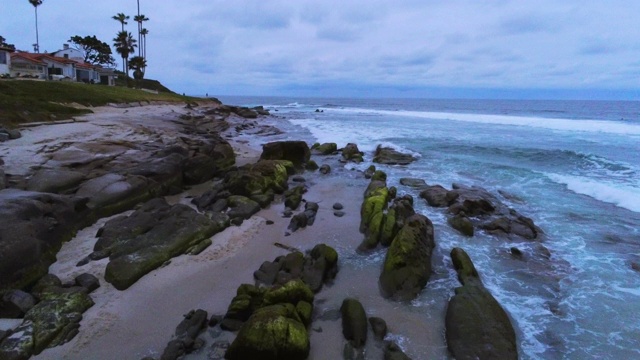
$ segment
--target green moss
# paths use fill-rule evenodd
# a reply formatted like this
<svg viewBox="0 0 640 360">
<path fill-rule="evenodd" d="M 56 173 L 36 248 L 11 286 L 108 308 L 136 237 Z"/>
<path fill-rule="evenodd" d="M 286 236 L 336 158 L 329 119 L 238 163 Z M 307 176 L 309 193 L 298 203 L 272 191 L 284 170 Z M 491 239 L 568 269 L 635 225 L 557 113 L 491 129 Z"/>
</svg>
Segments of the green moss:
<svg viewBox="0 0 640 360">
<path fill-rule="evenodd" d="M 389 246 L 391 243 L 397 232 L 396 219 L 396 210 L 391 207 L 385 215 L 383 220 L 380 237 L 380 243 L 384 246 Z"/>
<path fill-rule="evenodd" d="M 387 174 L 384 172 L 380 170 L 376 170 L 372 177 L 371 181 L 386 181 L 387 177 Z"/>
<path fill-rule="evenodd" d="M 305 301 L 301 301 L 297 303 L 296 307 L 296 311 L 301 320 L 304 325 L 308 327 L 311 324 L 313 308 L 312 304 L 309 303 Z"/>
<path fill-rule="evenodd" d="M 297 279 L 288 282 L 280 287 L 269 289 L 264 296 L 264 305 L 270 305 L 284 303 L 296 304 L 300 301 L 304 301 L 312 303 L 314 298 L 314 294 L 311 290 L 302 280 Z"/>
</svg>

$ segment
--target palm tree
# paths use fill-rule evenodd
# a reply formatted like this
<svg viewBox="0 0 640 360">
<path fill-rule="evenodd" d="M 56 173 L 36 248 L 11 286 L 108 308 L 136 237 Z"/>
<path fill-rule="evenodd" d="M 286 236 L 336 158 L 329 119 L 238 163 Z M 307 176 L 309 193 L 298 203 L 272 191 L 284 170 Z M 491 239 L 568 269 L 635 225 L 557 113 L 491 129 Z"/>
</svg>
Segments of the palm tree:
<svg viewBox="0 0 640 360">
<path fill-rule="evenodd" d="M 113 19 L 120 22 L 122 27 L 122 31 L 124 31 L 124 25 L 128 24 L 128 22 L 126 20 L 130 19 L 130 16 L 126 15 L 123 13 L 119 13 L 111 17 Z"/>
<path fill-rule="evenodd" d="M 142 43 L 142 37 L 141 39 L 142 34 L 143 24 L 144 21 L 148 21 L 150 19 L 143 15 L 139 14 L 139 15 L 134 16 L 134 22 L 135 20 L 138 24 L 138 43 Z M 142 53 L 142 47 L 139 47 L 138 52 L 138 56 L 143 56 Z"/>
<path fill-rule="evenodd" d="M 142 49 L 142 57 L 146 59 L 146 35 L 150 32 L 145 28 L 144 28 L 141 30 L 142 42 L 140 45 L 140 46 Z"/>
<path fill-rule="evenodd" d="M 38 26 L 38 22 L 37 7 L 41 5 L 43 2 L 43 0 L 29 0 L 29 3 L 34 6 L 35 11 L 35 15 L 36 35 L 36 43 L 34 49 L 36 53 L 39 53 L 39 41 Z"/>
<path fill-rule="evenodd" d="M 134 71 L 133 75 L 136 80 L 140 80 L 143 79 L 144 75 L 144 70 L 143 70 L 146 66 L 146 61 L 143 57 L 139 56 L 135 56 L 130 59 L 129 60 L 129 64 L 130 68 L 134 70 Z"/>
<path fill-rule="evenodd" d="M 123 30 L 117 34 L 116 38 L 113 39 L 116 50 L 121 56 L 123 60 L 123 71 L 128 79 L 128 59 L 130 54 L 134 52 L 136 46 L 136 40 L 133 38 L 131 33 Z"/>
</svg>

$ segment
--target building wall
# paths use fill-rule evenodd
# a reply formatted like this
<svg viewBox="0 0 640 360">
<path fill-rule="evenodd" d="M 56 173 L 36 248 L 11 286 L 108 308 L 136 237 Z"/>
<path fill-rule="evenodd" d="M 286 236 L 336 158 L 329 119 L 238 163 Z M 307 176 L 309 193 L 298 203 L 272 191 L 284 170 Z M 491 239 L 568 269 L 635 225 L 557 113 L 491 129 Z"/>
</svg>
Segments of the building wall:
<svg viewBox="0 0 640 360">
<path fill-rule="evenodd" d="M 53 54 L 58 57 L 65 57 L 74 60 L 82 61 L 84 60 L 83 53 L 80 51 L 76 49 L 71 48 L 67 48 L 62 50 L 57 51 Z"/>
<path fill-rule="evenodd" d="M 33 76 L 35 75 L 42 79 L 46 79 L 47 72 L 46 65 L 38 65 L 18 58 L 16 59 L 14 58 L 12 62 L 10 71 L 11 77 L 20 77 L 26 75 Z"/>
<path fill-rule="evenodd" d="M 0 75 L 10 73 L 11 61 L 10 53 L 9 52 L 4 50 L 0 50 Z"/>
</svg>

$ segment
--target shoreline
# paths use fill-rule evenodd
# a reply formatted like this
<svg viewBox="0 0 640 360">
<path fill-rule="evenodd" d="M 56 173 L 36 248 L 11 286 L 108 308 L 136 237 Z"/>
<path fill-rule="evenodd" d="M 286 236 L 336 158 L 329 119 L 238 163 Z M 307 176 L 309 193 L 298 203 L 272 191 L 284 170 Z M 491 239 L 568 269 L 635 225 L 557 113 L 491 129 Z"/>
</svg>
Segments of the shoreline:
<svg viewBox="0 0 640 360">
<path fill-rule="evenodd" d="M 108 259 L 90 262 L 87 266 L 76 267 L 76 263 L 90 252 L 96 240 L 96 232 L 107 220 L 123 214 L 101 219 L 96 223 L 79 231 L 71 241 L 65 242 L 49 272 L 59 276 L 65 284 L 77 275 L 86 272 L 93 274 L 100 280 L 101 287 L 90 294 L 95 304 L 83 314 L 79 334 L 66 344 L 45 350 L 33 359 L 78 359 L 115 357 L 125 359 L 137 359 L 147 356 L 159 357 L 183 315 L 191 310 L 201 308 L 213 315 L 223 315 L 240 284 L 254 282 L 253 273 L 262 264 L 288 252 L 273 245 L 277 241 L 305 252 L 321 242 L 336 248 L 341 259 L 357 257 L 356 250 L 363 237 L 358 228 L 362 195 L 368 183 L 359 171 L 345 169 L 336 156 L 314 157 L 319 162 L 330 163 L 333 171 L 327 175 L 307 171 L 303 173 L 308 190 L 303 199 L 321 203 L 314 225 L 285 236 L 290 219 L 282 216 L 284 205 L 281 197 L 238 227 L 232 226 L 212 237 L 213 244 L 198 255 L 181 255 L 170 260 L 169 264 L 152 271 L 126 290 L 120 292 L 104 280 L 104 270 Z M 366 269 L 343 265 L 334 283 L 316 295 L 323 305 L 317 306 L 312 327 L 319 331 L 310 330 L 311 351 L 309 359 L 324 359 L 329 354 L 337 359 L 341 356 L 343 339 L 339 319 L 319 319 L 336 310 L 345 296 L 359 298 L 372 313 L 368 316 L 387 316 L 392 334 L 408 338 L 415 329 L 424 335 L 410 347 L 442 347 L 442 329 L 432 329 L 423 322 L 415 323 L 410 313 L 397 317 L 397 304 L 382 298 L 378 293 L 377 276 Z M 57 143 L 90 133 L 92 138 L 111 137 L 120 128 L 112 123 L 118 118 L 129 126 L 155 126 L 147 122 L 149 118 L 161 119 L 185 112 L 180 105 L 150 105 L 133 108 L 106 108 L 81 117 L 83 128 L 70 129 L 79 123 L 48 126 L 45 132 L 38 134 L 38 127 L 26 130 L 19 146 L 10 155 L 36 154 L 38 149 L 27 144 L 47 142 L 55 138 Z M 255 162 L 260 156 L 261 144 L 269 141 L 269 136 L 234 133 L 233 118 L 231 127 L 221 134 L 235 150 L 237 166 Z M 212 182 L 204 182 L 179 194 L 165 197 L 170 204 L 180 203 L 190 205 L 190 199 L 209 189 Z M 339 201 L 345 206 L 346 216 L 335 217 L 330 205 Z M 382 353 L 382 349 L 370 342 L 367 348 L 369 354 Z M 34 164 L 22 163 L 15 167 L 9 162 L 9 169 L 27 169 Z M 186 358 L 205 358 L 202 351 Z M 334 343 L 333 349 L 327 349 L 326 343 Z M 233 335 L 227 334 L 219 338 L 228 338 Z M 371 286 L 360 286 L 367 281 Z M 270 225 L 266 224 L 267 219 L 274 222 Z M 238 117 L 237 123 L 245 122 Z"/>
</svg>

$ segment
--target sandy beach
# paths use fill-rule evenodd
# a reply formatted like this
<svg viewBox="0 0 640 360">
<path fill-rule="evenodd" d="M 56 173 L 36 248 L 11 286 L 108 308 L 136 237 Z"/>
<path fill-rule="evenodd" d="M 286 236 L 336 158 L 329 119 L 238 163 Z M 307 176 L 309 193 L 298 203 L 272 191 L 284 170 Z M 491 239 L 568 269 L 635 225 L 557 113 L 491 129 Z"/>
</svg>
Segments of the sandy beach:
<svg viewBox="0 0 640 360">
<path fill-rule="evenodd" d="M 330 164 L 332 172 L 326 175 L 309 171 L 303 173 L 307 190 L 303 200 L 320 203 L 315 225 L 288 234 L 289 218 L 283 217 L 284 205 L 280 196 L 269 206 L 238 226 L 233 226 L 211 237 L 212 245 L 198 255 L 182 255 L 148 274 L 124 291 L 119 291 L 103 279 L 108 258 L 77 267 L 77 262 L 90 254 L 97 239 L 96 232 L 115 214 L 79 231 L 72 240 L 64 244 L 49 272 L 58 276 L 64 282 L 72 282 L 75 276 L 85 272 L 95 275 L 102 286 L 90 295 L 96 304 L 83 314 L 79 334 L 66 344 L 43 351 L 34 359 L 139 359 L 146 356 L 159 358 L 184 314 L 194 309 L 204 309 L 211 315 L 223 315 L 241 283 L 254 283 L 253 273 L 263 263 L 289 252 L 273 243 L 281 243 L 304 252 L 322 242 L 338 250 L 340 271 L 332 286 L 327 286 L 317 295 L 310 335 L 311 347 L 310 359 L 333 359 L 342 357 L 343 342 L 338 310 L 345 296 L 359 299 L 368 311 L 367 315 L 385 318 L 390 326 L 390 338 L 397 340 L 408 355 L 429 353 L 437 357 L 446 357 L 441 326 L 435 326 L 415 317 L 410 308 L 399 308 L 396 303 L 383 299 L 378 291 L 378 273 L 361 264 L 371 257 L 379 259 L 385 254 L 378 252 L 365 256 L 355 253 L 364 236 L 358 230 L 362 195 L 368 183 L 361 172 L 344 168 L 337 155 L 313 157 L 320 164 Z M 44 162 L 48 150 L 70 141 L 107 138 L 124 141 L 145 141 L 147 127 L 163 128 L 163 136 L 171 137 L 175 118 L 190 111 L 179 105 L 158 105 L 123 108 L 107 107 L 94 109 L 95 113 L 77 118 L 75 123 L 25 128 L 21 139 L 0 148 L 7 173 L 22 174 Z M 232 126 L 222 134 L 235 149 L 237 166 L 258 161 L 262 144 L 270 141 L 270 137 L 248 133 L 237 135 L 233 125 L 244 123 L 244 119 L 228 119 Z M 211 181 L 190 188 L 182 193 L 165 197 L 169 203 L 181 203 L 191 206 L 191 199 L 211 188 Z M 211 356 L 210 344 L 221 339 L 233 340 L 234 334 L 209 331 L 204 336 L 206 346 L 186 358 L 206 359 Z M 382 357 L 382 346 L 370 341 L 365 352 L 372 358 Z M 331 206 L 338 201 L 344 206 L 345 216 L 336 217 Z M 271 126 L 277 125 L 277 118 L 257 119 Z"/>
</svg>

